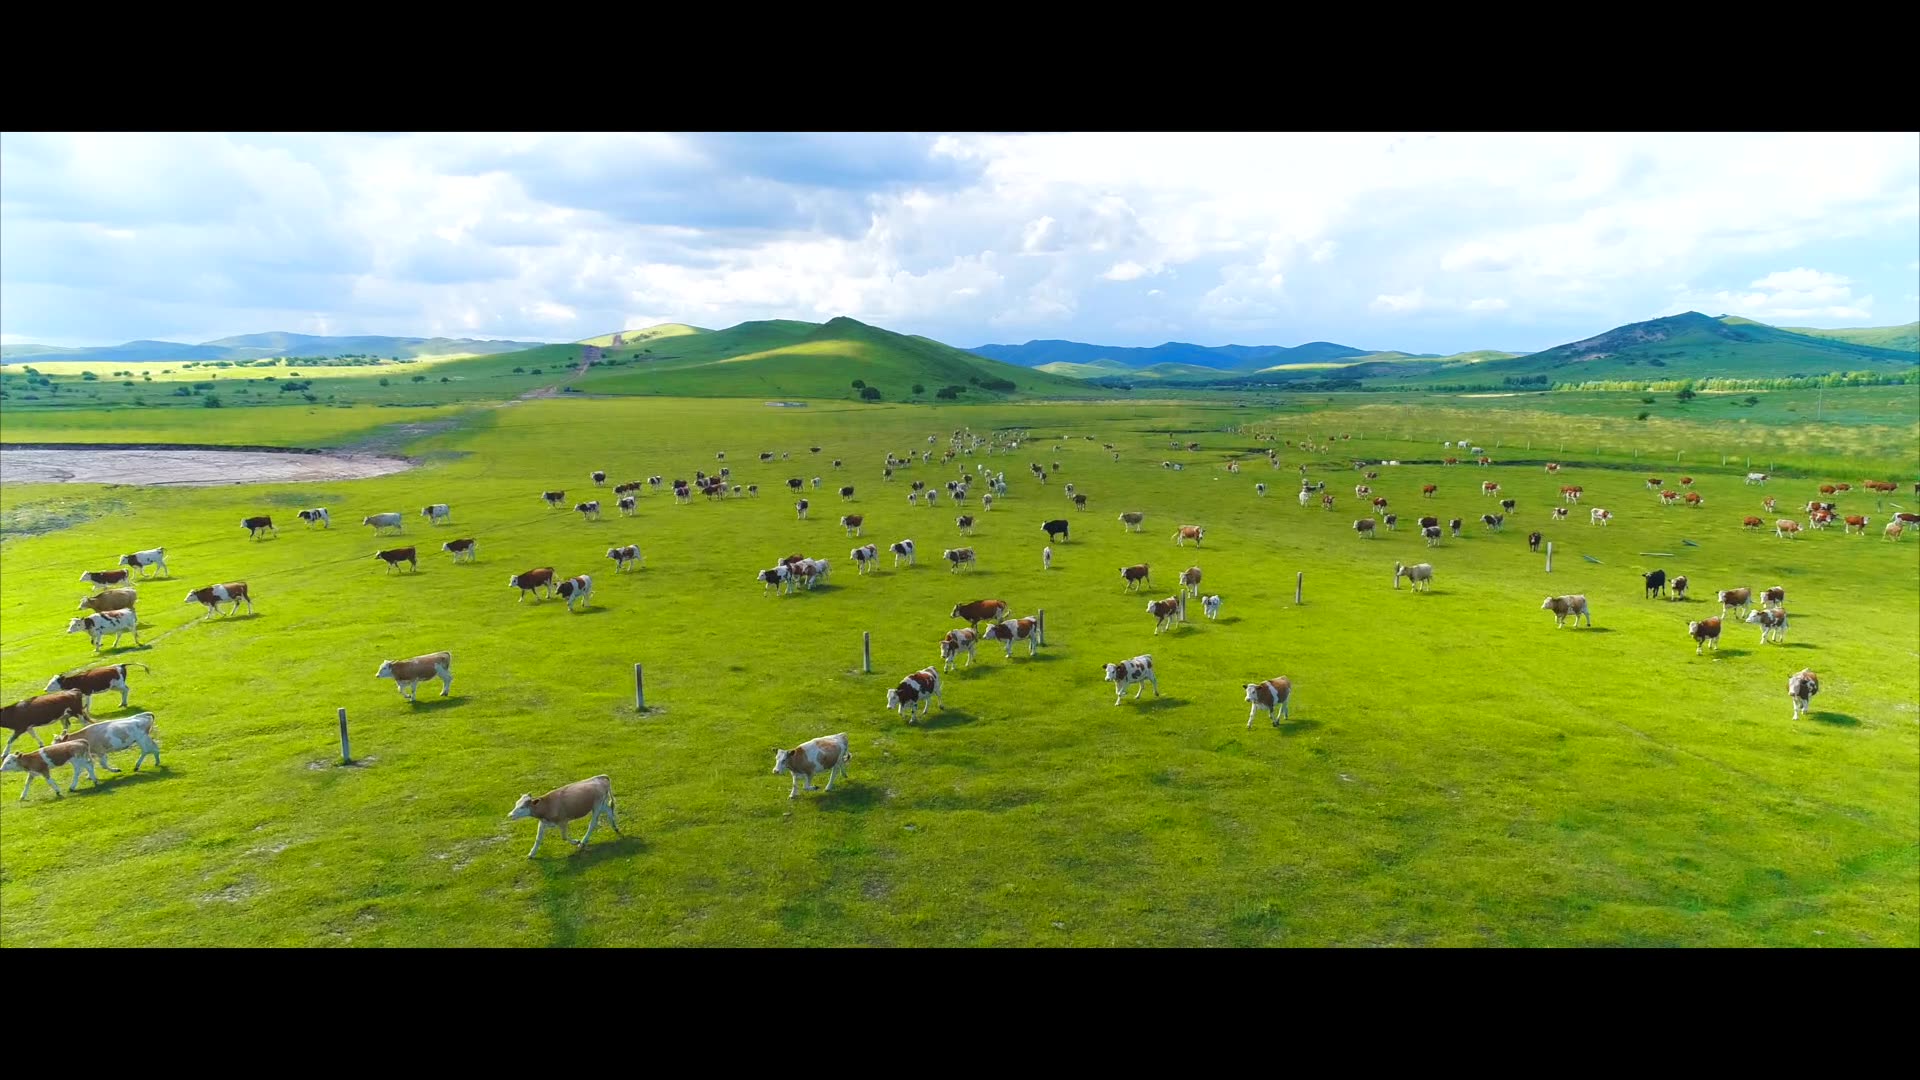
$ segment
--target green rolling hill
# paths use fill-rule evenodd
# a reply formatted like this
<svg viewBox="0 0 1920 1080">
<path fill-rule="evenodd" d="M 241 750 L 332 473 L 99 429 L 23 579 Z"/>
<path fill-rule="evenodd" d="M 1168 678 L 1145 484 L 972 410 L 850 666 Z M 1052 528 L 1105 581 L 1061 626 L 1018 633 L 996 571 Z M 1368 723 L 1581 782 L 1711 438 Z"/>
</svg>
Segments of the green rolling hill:
<svg viewBox="0 0 1920 1080">
<path fill-rule="evenodd" d="M 403 358 L 464 354 L 487 355 L 521 351 L 543 344 L 531 341 L 373 336 L 339 336 L 329 337 L 277 332 L 222 338 L 194 345 L 166 341 L 140 340 L 114 346 L 71 348 L 26 344 L 0 346 L 0 363 L 24 363 L 36 360 L 117 363 L 256 360 L 282 356 L 331 357 L 346 355 L 396 356 Z"/>
<path fill-rule="evenodd" d="M 1778 327 L 1778 329 L 1791 333 L 1910 353 L 1920 352 L 1920 322 L 1913 322 L 1899 326 L 1824 329 L 1805 327 Z M 1730 325 L 1766 325 L 1736 316 L 1723 316 L 1721 320 Z"/>
</svg>

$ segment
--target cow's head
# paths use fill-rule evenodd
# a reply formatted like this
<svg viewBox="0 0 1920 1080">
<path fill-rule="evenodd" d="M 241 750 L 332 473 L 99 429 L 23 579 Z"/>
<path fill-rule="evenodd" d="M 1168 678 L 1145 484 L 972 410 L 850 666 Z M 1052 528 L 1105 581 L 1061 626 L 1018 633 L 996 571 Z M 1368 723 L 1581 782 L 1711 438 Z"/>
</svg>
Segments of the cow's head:
<svg viewBox="0 0 1920 1080">
<path fill-rule="evenodd" d="M 0 762 L 0 772 L 26 771 L 19 761 L 19 753 L 8 751 Z"/>
<path fill-rule="evenodd" d="M 1104 681 L 1117 681 L 1123 672 L 1124 668 L 1121 664 L 1108 663 L 1104 665 Z"/>
<path fill-rule="evenodd" d="M 508 820 L 530 817 L 533 813 L 533 807 L 536 800 L 530 793 L 523 793 L 507 816 Z"/>
<path fill-rule="evenodd" d="M 88 629 L 92 616 L 85 617 L 77 617 L 71 620 L 67 633 L 71 633 Z"/>
</svg>

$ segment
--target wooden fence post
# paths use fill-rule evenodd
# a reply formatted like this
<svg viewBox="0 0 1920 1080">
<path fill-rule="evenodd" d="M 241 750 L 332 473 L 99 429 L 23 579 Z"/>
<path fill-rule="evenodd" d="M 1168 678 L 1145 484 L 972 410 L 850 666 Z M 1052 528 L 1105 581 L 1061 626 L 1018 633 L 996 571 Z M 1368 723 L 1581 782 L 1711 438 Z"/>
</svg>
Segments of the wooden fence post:
<svg viewBox="0 0 1920 1080">
<path fill-rule="evenodd" d="M 1303 586 L 1304 572 L 1296 572 L 1296 583 L 1295 602 L 1297 606 L 1303 603 Z"/>
<path fill-rule="evenodd" d="M 342 765 L 352 765 L 349 740 L 347 710 L 343 708 L 337 708 Z"/>
<path fill-rule="evenodd" d="M 1045 635 L 1045 628 L 1044 609 L 1038 609 L 1036 616 L 1036 625 L 1035 632 L 1037 645 L 1043 646 L 1046 644 Z"/>
<path fill-rule="evenodd" d="M 1550 574 L 1552 570 L 1553 552 L 1553 544 L 1550 540 L 1546 546 L 1546 572 Z"/>
<path fill-rule="evenodd" d="M 636 701 L 636 711 L 644 711 L 646 707 L 644 699 L 643 666 L 637 662 L 634 666 L 635 691 Z"/>
<path fill-rule="evenodd" d="M 872 669 L 871 654 L 871 632 L 863 632 L 863 673 L 871 673 Z"/>
</svg>

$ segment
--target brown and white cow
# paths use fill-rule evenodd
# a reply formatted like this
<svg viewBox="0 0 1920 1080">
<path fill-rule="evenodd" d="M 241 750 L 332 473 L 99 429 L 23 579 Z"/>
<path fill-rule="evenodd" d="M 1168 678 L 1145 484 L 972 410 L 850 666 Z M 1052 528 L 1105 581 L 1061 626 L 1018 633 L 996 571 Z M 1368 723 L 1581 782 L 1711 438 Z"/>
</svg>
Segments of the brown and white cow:
<svg viewBox="0 0 1920 1080">
<path fill-rule="evenodd" d="M 98 586 L 115 586 L 127 581 L 130 576 L 128 570 L 117 570 L 84 572 L 81 576 L 82 582 Z"/>
<path fill-rule="evenodd" d="M 402 563 L 407 564 L 417 573 L 417 551 L 414 545 L 402 548 L 388 549 L 375 552 L 372 557 L 385 563 L 388 571 L 393 571 Z"/>
<path fill-rule="evenodd" d="M 1150 564 L 1142 563 L 1120 569 L 1124 583 L 1123 591 L 1137 591 L 1142 584 L 1150 584 Z"/>
<path fill-rule="evenodd" d="M 237 614 L 241 604 L 245 603 L 251 615 L 254 611 L 247 582 L 228 582 L 210 585 L 190 592 L 184 602 L 201 604 L 206 607 L 208 617 L 220 614 L 219 604 L 230 603 L 234 606 L 228 614 Z"/>
<path fill-rule="evenodd" d="M 1184 525 L 1179 527 L 1173 537 L 1176 541 L 1176 546 L 1183 546 L 1185 541 L 1192 540 L 1198 546 L 1204 538 L 1204 527 L 1193 525 Z"/>
<path fill-rule="evenodd" d="M 839 520 L 847 535 L 857 537 L 863 535 L 863 525 L 864 519 L 863 515 L 845 515 Z"/>
<path fill-rule="evenodd" d="M 70 715 L 79 717 L 84 721 L 91 722 L 86 691 L 75 687 L 33 696 L 0 708 L 0 728 L 6 728 L 12 732 L 5 745 L 8 750 L 21 734 L 30 733 L 41 746 L 47 745 L 34 728 L 64 721 Z"/>
<path fill-rule="evenodd" d="M 453 555 L 453 562 L 472 562 L 477 555 L 477 541 L 473 538 L 464 538 L 443 543 L 442 550 Z"/>
<path fill-rule="evenodd" d="M 54 676 L 45 687 L 47 692 L 70 690 L 79 692 L 86 706 L 90 708 L 92 695 L 116 691 L 122 695 L 121 709 L 128 707 L 130 689 L 126 680 L 128 667 L 139 666 L 150 672 L 146 665 L 124 663 L 105 667 L 93 668 L 69 674 Z"/>
<path fill-rule="evenodd" d="M 546 589 L 548 599 L 552 594 L 552 584 L 555 572 L 551 567 L 532 569 L 510 577 L 509 586 L 520 590 L 519 602 L 523 602 L 528 593 L 533 593 L 537 599 L 542 598 L 539 590 Z"/>
<path fill-rule="evenodd" d="M 1119 519 L 1128 531 L 1139 531 L 1144 519 L 1144 512 L 1126 512 L 1119 515 Z"/>
<path fill-rule="evenodd" d="M 1577 485 L 1563 486 L 1561 490 L 1564 503 L 1576 504 L 1580 502 L 1583 496 L 1583 487 Z"/>
<path fill-rule="evenodd" d="M 118 609 L 72 619 L 66 633 L 84 631 L 88 633 L 97 653 L 101 651 L 101 642 L 106 634 L 114 634 L 114 647 L 118 649 L 121 636 L 132 633 L 136 647 L 140 645 L 137 617 L 132 609 Z"/>
<path fill-rule="evenodd" d="M 929 667 L 913 673 L 902 679 L 898 685 L 887 692 L 886 709 L 897 711 L 911 724 L 915 723 L 917 717 L 929 711 L 932 702 L 941 698 L 940 687 L 941 683 L 940 674 L 935 668 Z"/>
<path fill-rule="evenodd" d="M 843 733 L 817 738 L 791 749 L 776 749 L 773 775 L 787 773 L 794 777 L 789 799 L 796 797 L 803 777 L 808 791 L 816 790 L 812 779 L 821 772 L 828 774 L 826 790 L 830 791 L 836 777 L 844 778 L 851 753 L 848 744 L 848 733 Z"/>
<path fill-rule="evenodd" d="M 1611 521 L 1612 517 L 1610 511 L 1602 508 L 1592 508 L 1590 511 L 1590 523 L 1594 525 L 1605 526 Z"/>
<path fill-rule="evenodd" d="M 522 795 L 508 815 L 508 820 L 533 817 L 538 823 L 535 843 L 528 855 L 529 860 L 535 856 L 548 828 L 556 825 L 561 831 L 563 841 L 575 846 L 577 854 L 585 849 L 598 822 L 602 817 L 621 836 L 614 814 L 609 776 L 602 774 L 555 789 L 537 798 L 528 793 Z M 568 835 L 568 823 L 583 817 L 589 819 L 586 833 L 580 841 L 572 841 Z"/>
<path fill-rule="evenodd" d="M 979 636 L 973 629 L 958 628 L 948 632 L 939 643 L 939 651 L 946 671 L 954 670 L 954 662 L 957 657 L 964 654 L 967 658 L 969 667 L 977 660 L 976 653 Z"/>
<path fill-rule="evenodd" d="M 1794 536 L 1801 530 L 1798 522 L 1791 519 L 1776 519 L 1776 537 L 1787 538 Z"/>
<path fill-rule="evenodd" d="M 1116 699 L 1114 703 L 1116 707 L 1123 702 L 1125 689 L 1133 685 L 1136 689 L 1136 701 L 1142 696 L 1147 685 L 1153 686 L 1156 698 L 1160 696 L 1151 654 L 1141 654 L 1125 661 L 1104 664 L 1104 680 L 1115 684 Z"/>
<path fill-rule="evenodd" d="M 1723 614 L 1743 612 L 1750 608 L 1751 594 L 1751 587 L 1740 588 L 1720 591 L 1716 594 L 1716 601 L 1723 606 Z"/>
<path fill-rule="evenodd" d="M 1703 497 L 1699 492 L 1689 491 L 1683 495 L 1683 500 L 1687 505 L 1697 508 L 1704 505 Z"/>
<path fill-rule="evenodd" d="M 943 550 L 943 556 L 950 564 L 950 572 L 957 572 L 964 567 L 976 564 L 976 555 L 974 549 L 970 548 L 949 549 Z"/>
<path fill-rule="evenodd" d="M 1669 599 L 1673 601 L 1681 601 L 1687 599 L 1686 593 L 1688 585 L 1688 577 L 1681 575 L 1671 579 L 1669 583 Z"/>
<path fill-rule="evenodd" d="M 40 749 L 20 753 L 8 753 L 0 761 L 0 772 L 22 771 L 28 775 L 20 797 L 23 802 L 35 778 L 42 779 L 57 797 L 61 797 L 58 785 L 51 777 L 52 769 L 70 765 L 72 769 L 72 781 L 68 790 L 76 791 L 81 769 L 85 768 L 90 778 L 98 783 L 87 744 L 83 741 L 68 741 L 45 745 Z"/>
<path fill-rule="evenodd" d="M 1182 587 L 1185 595 L 1197 598 L 1200 594 L 1200 585 L 1202 578 L 1202 571 L 1200 567 L 1193 566 L 1182 572 L 1179 579 L 1179 583 Z"/>
<path fill-rule="evenodd" d="M 1903 524 L 1911 524 L 1920 523 L 1920 513 L 1902 511 L 1894 513 L 1894 519 Z"/>
<path fill-rule="evenodd" d="M 269 533 L 277 537 L 277 531 L 274 527 L 270 516 L 255 516 L 243 519 L 242 527 L 248 530 L 250 538 L 257 538 L 263 533 Z"/>
<path fill-rule="evenodd" d="M 1863 536 L 1870 521 L 1869 516 L 1857 515 L 1848 515 L 1843 518 L 1844 531 L 1850 533 L 1857 532 Z"/>
<path fill-rule="evenodd" d="M 977 630 L 981 622 L 1001 622 L 1007 618 L 1010 608 L 1005 601 L 997 599 L 983 599 L 955 606 L 949 617 L 966 620 L 972 629 Z"/>
<path fill-rule="evenodd" d="M 376 673 L 376 678 L 392 678 L 399 690 L 409 701 L 415 701 L 418 683 L 437 678 L 443 683 L 442 697 L 449 696 L 452 679 L 450 652 L 442 651 L 406 659 L 384 661 Z"/>
<path fill-rule="evenodd" d="M 1776 643 L 1783 643 L 1788 624 L 1788 616 L 1782 607 L 1772 609 L 1757 609 L 1750 612 L 1744 620 L 1748 623 L 1758 625 L 1761 629 L 1761 642 L 1766 643 L 1770 640 Z"/>
<path fill-rule="evenodd" d="M 1542 610 L 1547 610 L 1553 613 L 1558 629 L 1571 619 L 1576 627 L 1580 625 L 1580 620 L 1584 616 L 1586 626 L 1591 627 L 1590 607 L 1586 596 L 1582 594 L 1572 594 L 1546 598 L 1542 605 Z"/>
<path fill-rule="evenodd" d="M 1666 489 L 1662 489 L 1658 494 L 1659 499 L 1663 505 L 1672 505 L 1679 497 L 1679 493 Z"/>
<path fill-rule="evenodd" d="M 119 609 L 131 609 L 137 606 L 137 591 L 130 587 L 105 590 L 82 600 L 78 607 L 97 612 Z"/>
<path fill-rule="evenodd" d="M 639 564 L 644 560 L 638 545 L 631 544 L 623 546 L 610 548 L 605 556 L 616 563 L 616 573 L 623 572 L 631 566 Z"/>
<path fill-rule="evenodd" d="M 1495 494 L 1500 490 L 1500 486 L 1497 482 L 1491 481 L 1482 482 L 1482 488 L 1483 496 L 1491 496 Z"/>
<path fill-rule="evenodd" d="M 1005 648 L 1005 656 L 1010 659 L 1014 642 L 1023 640 L 1028 643 L 1030 656 L 1035 654 L 1038 641 L 1038 621 L 1036 617 L 1026 617 L 995 623 L 989 626 L 980 634 L 983 640 L 1004 642 Z"/>
<path fill-rule="evenodd" d="M 1722 620 L 1719 616 L 1701 620 L 1688 622 L 1688 632 L 1696 642 L 1696 655 L 1700 655 L 1703 647 L 1709 645 L 1716 651 L 1722 627 Z"/>
<path fill-rule="evenodd" d="M 1370 497 L 1372 494 L 1370 486 L 1364 485 L 1356 485 L 1354 489 L 1354 494 L 1356 498 L 1361 498 Z"/>
<path fill-rule="evenodd" d="M 1774 607 L 1784 604 L 1785 591 L 1783 586 L 1774 586 L 1764 590 L 1761 599 L 1762 606 Z"/>
<path fill-rule="evenodd" d="M 576 601 L 584 609 L 589 602 L 593 586 L 592 578 L 588 575 L 580 575 L 558 582 L 553 588 L 553 592 L 565 600 L 569 612 L 573 611 Z"/>
<path fill-rule="evenodd" d="M 1792 719 L 1797 720 L 1809 712 L 1811 700 L 1819 691 L 1819 682 L 1817 674 L 1809 669 L 1803 669 L 1790 677 L 1788 685 L 1789 694 L 1793 709 Z"/>
<path fill-rule="evenodd" d="M 1291 680 L 1285 676 L 1278 676 L 1261 682 L 1244 684 L 1245 700 L 1251 704 L 1247 728 L 1251 729 L 1254 719 L 1263 708 L 1267 711 L 1274 727 L 1278 727 L 1282 719 L 1290 719 Z"/>
<path fill-rule="evenodd" d="M 1162 630 L 1169 629 L 1175 621 L 1184 621 L 1184 594 L 1160 600 L 1150 601 L 1145 610 L 1155 618 L 1155 635 L 1159 634 Z"/>
</svg>

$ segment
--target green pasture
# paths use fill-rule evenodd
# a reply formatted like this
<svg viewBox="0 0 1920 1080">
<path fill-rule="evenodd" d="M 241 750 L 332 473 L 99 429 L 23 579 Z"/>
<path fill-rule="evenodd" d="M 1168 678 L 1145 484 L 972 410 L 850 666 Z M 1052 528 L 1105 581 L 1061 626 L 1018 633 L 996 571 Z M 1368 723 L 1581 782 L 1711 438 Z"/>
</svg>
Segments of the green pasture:
<svg viewBox="0 0 1920 1080">
<path fill-rule="evenodd" d="M 414 472 L 362 481 L 181 489 L 4 484 L 0 554 L 0 691 L 11 701 L 96 660 L 84 636 L 63 634 L 89 571 L 131 550 L 166 546 L 173 577 L 140 583 L 143 642 L 98 658 L 134 660 L 132 707 L 154 711 L 165 766 L 109 776 L 62 799 L 0 779 L 0 944 L 13 945 L 1677 945 L 1920 946 L 1920 536 L 1883 541 L 1884 502 L 1853 491 L 1840 507 L 1875 519 L 1869 537 L 1812 532 L 1793 542 L 1739 527 L 1763 497 L 1721 446 L 1865 465 L 1909 491 L 1920 441 L 1901 406 L 1803 441 L 1792 425 L 1742 426 L 1700 404 L 1670 426 L 1561 414 L 1533 399 L 1417 407 L 1350 395 L 1263 408 L 1184 402 L 929 406 L 654 399 L 529 400 L 493 409 L 237 409 L 71 415 L 134 422 L 128 441 L 390 445 L 427 462 Z M 915 726 L 882 708 L 888 686 L 931 663 L 955 603 L 990 596 L 1047 617 L 1038 657 L 984 645 L 977 667 L 943 674 L 945 707 Z M 504 820 L 516 797 L 599 773 L 611 775 L 624 839 L 602 827 L 582 855 L 551 837 L 531 861 L 532 824 Z M 1434 459 L 1462 435 L 1504 460 L 1556 457 L 1567 467 L 1388 465 L 1370 485 L 1402 516 L 1398 532 L 1357 539 L 1354 458 Z M 1714 589 L 1787 587 L 1788 643 L 1760 645 L 1757 627 L 1728 625 L 1720 651 L 1696 657 L 1685 622 L 1715 613 Z M 789 801 L 772 750 L 845 730 L 855 753 L 845 782 Z M 962 467 L 1003 469 L 1012 490 L 962 539 L 953 505 L 908 506 L 909 481 L 940 487 Z M 649 489 L 632 520 L 615 511 L 611 482 L 718 470 L 762 495 L 686 506 Z M 409 704 L 374 672 L 384 658 L 451 650 L 454 693 Z M 1193 564 L 1225 607 L 1156 637 L 1145 608 Z M 590 607 L 516 601 L 508 575 L 544 565 L 596 579 Z M 831 582 L 809 594 L 765 597 L 754 572 L 795 551 L 833 560 Z M 1248 726 L 1242 683 L 1284 673 L 1297 688 L 1291 722 Z M 258 614 L 210 619 L 181 600 L 191 587 L 247 580 Z M 1115 706 L 1102 663 L 1152 654 L 1162 691 Z M 1019 451 L 938 461 L 957 428 L 1029 432 Z M 1704 509 L 1658 506 L 1638 461 L 1694 476 Z M 1657 566 L 1692 578 L 1693 603 L 1643 599 L 1639 573 Z M 1591 598 L 1594 627 L 1557 630 L 1541 599 L 1576 591 Z M 1428 550 L 1412 523 L 1421 512 L 1469 518 L 1465 537 Z M 1823 679 L 1811 718 L 1791 721 L 1786 679 L 1805 666 Z M 11 409 L 0 415 L 6 441 L 54 441 L 65 428 Z M 1519 503 L 1502 533 L 1480 526 L 1487 478 Z M 1390 588 L 1395 560 L 1436 566 L 1432 595 Z M 1333 442 L 1324 453 L 1276 443 L 1284 467 L 1268 469 L 1252 432 Z M 541 503 L 547 488 L 603 500 L 601 523 Z M 1300 463 L 1337 495 L 1334 513 L 1296 502 Z M 419 573 L 387 573 L 372 551 L 419 545 Z M 818 476 L 809 521 L 797 521 L 785 479 Z M 1786 508 L 1815 495 L 1812 473 L 1766 487 Z M 1057 516 L 1073 526 L 1043 572 L 1041 522 Z M 404 536 L 374 539 L 361 516 L 404 511 Z M 339 767 L 335 708 L 348 709 L 357 766 Z M 1587 489 L 1572 521 L 1547 519 L 1565 483 Z M 634 542 L 645 569 L 616 575 L 605 549 Z M 1150 562 L 1153 588 L 1123 593 L 1120 566 Z M 441 541 L 476 536 L 478 563 L 453 566 Z M 979 569 L 949 574 L 941 548 L 974 546 Z M 270 512 L 280 537 L 250 542 L 240 518 Z M 847 550 L 878 543 L 882 569 L 858 577 Z M 886 544 L 911 537 L 920 565 L 893 570 Z M 881 481 L 886 452 L 937 455 Z M 1552 574 L 1525 544 L 1533 528 L 1556 545 Z M 333 529 L 306 531 L 296 509 L 330 507 Z M 633 710 L 633 663 L 645 663 L 648 713 Z M 1170 540 L 1181 523 L 1207 528 L 1199 550 Z M 449 502 L 453 524 L 431 529 L 419 508 Z M 847 511 L 867 517 L 860 542 L 835 523 Z M 872 632 L 874 673 L 859 672 L 861 633 Z M 1088 512 L 1072 511 L 1063 483 L 1090 496 Z M 1591 505 L 1614 511 L 1610 528 L 1586 523 Z M 1139 535 L 1115 517 L 1145 510 Z M 1027 468 L 1060 462 L 1043 486 Z"/>
</svg>

